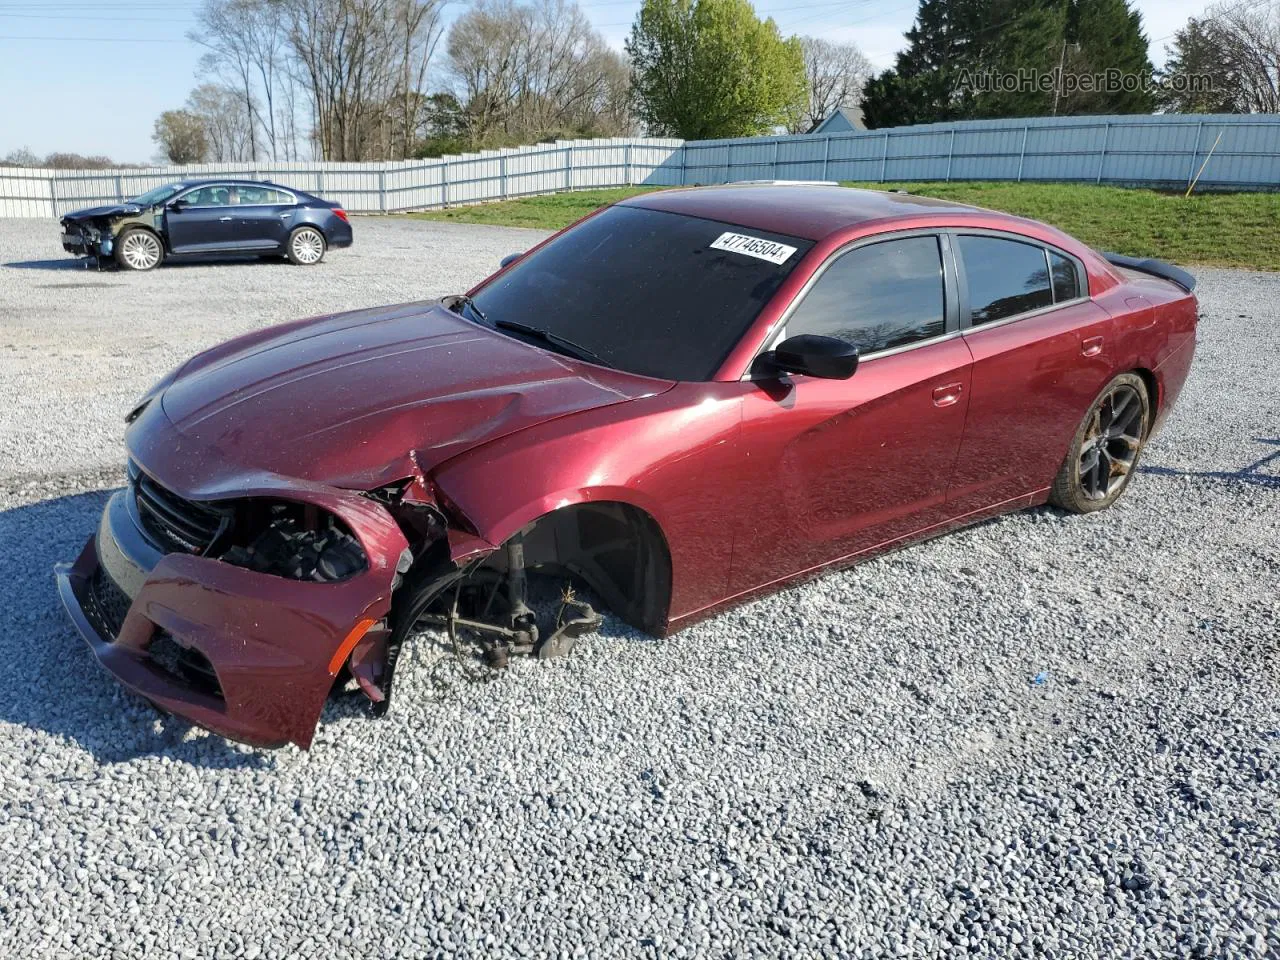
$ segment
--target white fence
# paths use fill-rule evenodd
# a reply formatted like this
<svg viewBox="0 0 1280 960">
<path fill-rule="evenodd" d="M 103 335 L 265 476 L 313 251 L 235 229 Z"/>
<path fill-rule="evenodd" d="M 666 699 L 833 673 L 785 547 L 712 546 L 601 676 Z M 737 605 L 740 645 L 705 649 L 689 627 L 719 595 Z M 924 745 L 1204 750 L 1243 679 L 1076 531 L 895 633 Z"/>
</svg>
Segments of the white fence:
<svg viewBox="0 0 1280 960">
<path fill-rule="evenodd" d="M 719 183 L 750 179 L 803 179 L 873 181 L 952 180 L 1068 181 L 1184 188 L 1204 163 L 1199 189 L 1280 189 L 1280 116 L 1160 115 L 966 121 L 843 134 L 694 142 L 636 138 L 566 141 L 420 161 L 348 164 L 315 162 L 204 165 L 97 171 L 63 171 L 0 167 L 0 217 L 55 217 L 73 209 L 116 202 L 178 179 L 232 176 L 270 180 L 340 202 L 351 212 L 401 212 L 586 188 Z"/>
<path fill-rule="evenodd" d="M 56 217 L 75 209 L 115 203 L 176 180 L 227 177 L 269 180 L 339 202 L 351 212 L 375 213 L 428 209 L 537 194 L 644 183 L 679 183 L 679 169 L 668 165 L 682 144 L 678 139 L 611 139 L 566 141 L 419 161 L 360 163 L 299 162 L 209 164 L 132 169 L 77 171 L 0 167 L 0 217 Z"/>
</svg>

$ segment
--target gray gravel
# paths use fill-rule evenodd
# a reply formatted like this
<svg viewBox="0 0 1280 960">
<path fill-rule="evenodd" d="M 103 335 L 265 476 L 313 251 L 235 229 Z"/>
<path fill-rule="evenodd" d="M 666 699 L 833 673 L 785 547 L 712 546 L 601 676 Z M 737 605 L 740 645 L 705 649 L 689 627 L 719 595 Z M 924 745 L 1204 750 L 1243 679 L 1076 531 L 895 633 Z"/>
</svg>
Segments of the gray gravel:
<svg viewBox="0 0 1280 960">
<path fill-rule="evenodd" d="M 97 670 L 59 610 L 49 568 L 76 553 L 121 473 L 120 417 L 131 399 L 176 361 L 225 336 L 292 316 L 459 290 L 536 233 L 368 219 L 357 224 L 358 246 L 313 271 L 272 264 L 172 268 L 147 276 L 86 273 L 48 263 L 0 267 L 0 578 L 7 602 L 0 641 L 0 957 L 743 956 L 1255 957 L 1280 955 L 1280 707 L 1277 672 L 1280 529 L 1280 276 L 1203 270 L 1201 352 L 1179 410 L 1149 449 L 1144 473 L 1114 510 L 1086 519 L 1041 509 L 992 522 L 743 607 L 661 643 L 612 622 L 566 661 L 518 664 L 492 684 L 440 683 L 405 664 L 393 715 L 375 723 L 331 707 L 312 751 L 251 752 L 158 716 Z M 0 220 L 0 263 L 54 258 L 55 226 Z"/>
</svg>

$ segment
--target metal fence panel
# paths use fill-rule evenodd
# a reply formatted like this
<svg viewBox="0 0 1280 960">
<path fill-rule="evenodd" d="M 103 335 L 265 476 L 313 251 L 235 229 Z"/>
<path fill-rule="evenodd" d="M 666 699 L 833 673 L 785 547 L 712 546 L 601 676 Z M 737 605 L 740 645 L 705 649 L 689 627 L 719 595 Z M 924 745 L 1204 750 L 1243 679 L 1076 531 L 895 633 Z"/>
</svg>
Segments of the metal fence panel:
<svg viewBox="0 0 1280 960">
<path fill-rule="evenodd" d="M 1204 163 L 1200 189 L 1280 189 L 1280 116 L 1159 115 L 978 120 L 846 133 L 689 142 L 649 137 L 562 141 L 427 160 L 369 163 L 277 162 L 210 164 L 139 169 L 72 171 L 0 167 L 0 217 L 52 217 L 80 208 L 113 203 L 176 180 L 221 177 L 264 179 L 335 200 L 357 213 L 400 212 L 580 189 L 643 185 L 711 184 L 755 179 L 876 181 L 963 180 L 1072 181 L 1179 188 L 1189 184 Z"/>
</svg>

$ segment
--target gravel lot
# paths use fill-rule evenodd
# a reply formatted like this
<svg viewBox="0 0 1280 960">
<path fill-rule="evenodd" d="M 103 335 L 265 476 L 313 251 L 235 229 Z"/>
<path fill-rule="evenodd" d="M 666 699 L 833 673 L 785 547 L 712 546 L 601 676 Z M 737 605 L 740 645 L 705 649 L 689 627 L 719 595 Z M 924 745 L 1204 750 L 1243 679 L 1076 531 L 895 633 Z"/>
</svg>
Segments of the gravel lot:
<svg viewBox="0 0 1280 960">
<path fill-rule="evenodd" d="M 59 259 L 55 223 L 0 221 L 0 575 L 7 602 L 0 643 L 0 957 L 753 956 L 1280 957 L 1280 656 L 1280 276 L 1202 270 L 1202 349 L 1179 410 L 1149 449 L 1144 472 L 1114 510 L 1084 519 L 1043 509 L 998 520 L 741 608 L 660 643 L 613 623 L 564 662 L 518 664 L 491 684 L 435 683 L 426 669 L 400 668 L 397 710 L 377 723 L 331 707 L 312 751 L 255 752 L 159 718 L 98 670 L 59 610 L 50 567 L 76 554 L 122 470 L 121 417 L 134 396 L 191 352 L 236 333 L 300 315 L 459 291 L 538 233 L 407 221 L 359 220 L 356 246 L 310 271 L 272 263 L 169 267 L 150 275 L 96 274 Z"/>
</svg>

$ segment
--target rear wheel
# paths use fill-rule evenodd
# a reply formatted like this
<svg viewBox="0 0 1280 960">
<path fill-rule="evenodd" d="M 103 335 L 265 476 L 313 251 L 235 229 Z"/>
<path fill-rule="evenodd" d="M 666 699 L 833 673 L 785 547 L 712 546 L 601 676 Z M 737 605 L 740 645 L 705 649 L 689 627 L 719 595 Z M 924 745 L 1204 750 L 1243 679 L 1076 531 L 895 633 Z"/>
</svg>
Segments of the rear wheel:
<svg viewBox="0 0 1280 960">
<path fill-rule="evenodd" d="M 146 229 L 136 227 L 125 230 L 117 240 L 114 253 L 117 263 L 124 269 L 142 271 L 154 269 L 163 261 L 164 255 L 163 245 L 155 234 Z"/>
<path fill-rule="evenodd" d="M 1116 501 L 1127 487 L 1135 470 L 1150 427 L 1150 398 L 1144 381 L 1137 374 L 1126 373 L 1118 376 L 1110 382 L 1090 408 L 1073 439 L 1071 447 L 1052 488 L 1050 502 L 1071 512 L 1086 513 L 1104 509 Z"/>
<path fill-rule="evenodd" d="M 303 226 L 293 231 L 289 238 L 286 253 L 292 263 L 307 266 L 319 263 L 322 259 L 326 250 L 326 242 L 324 236 L 318 229 L 308 226 Z"/>
</svg>

